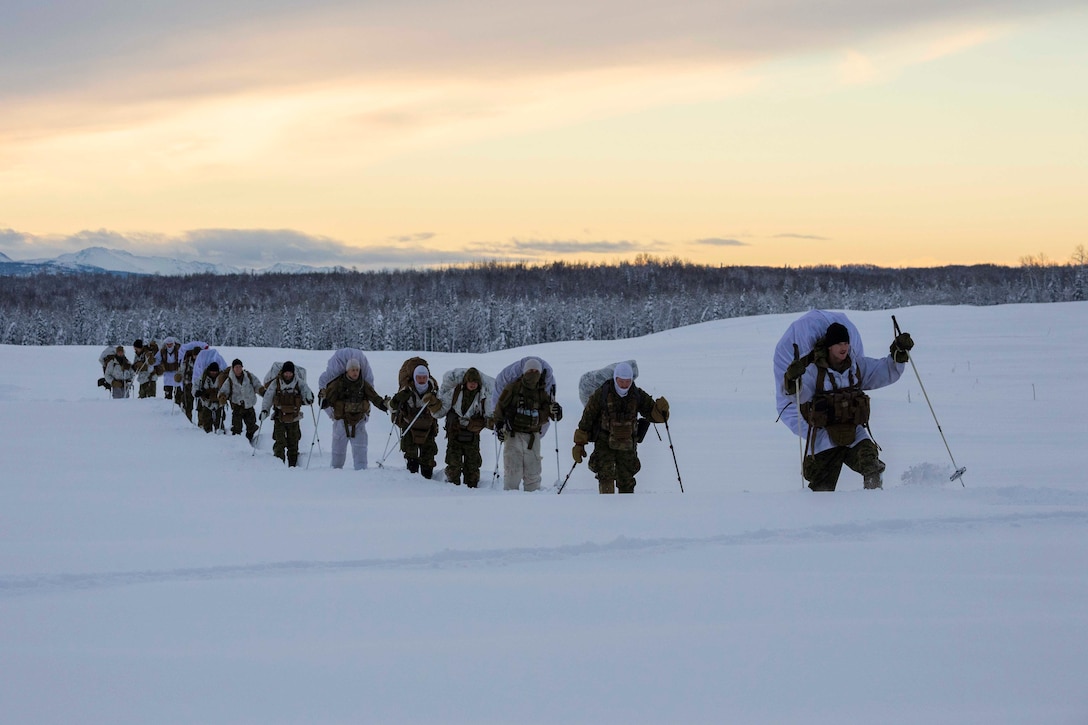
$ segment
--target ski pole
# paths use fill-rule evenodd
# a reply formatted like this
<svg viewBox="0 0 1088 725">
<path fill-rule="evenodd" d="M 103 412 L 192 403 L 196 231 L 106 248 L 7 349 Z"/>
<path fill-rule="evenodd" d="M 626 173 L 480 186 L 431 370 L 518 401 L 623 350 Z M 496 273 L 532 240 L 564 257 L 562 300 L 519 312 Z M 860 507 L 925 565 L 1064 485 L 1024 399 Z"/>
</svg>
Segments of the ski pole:
<svg viewBox="0 0 1088 725">
<path fill-rule="evenodd" d="M 491 483 L 491 488 L 494 489 L 499 476 L 499 470 L 500 462 L 502 459 L 503 441 L 501 441 L 495 436 L 496 451 L 495 460 L 496 458 L 495 467 Z"/>
<path fill-rule="evenodd" d="M 258 441 L 261 430 L 263 426 L 263 422 L 264 418 L 260 418 L 258 428 L 256 432 L 252 441 L 252 446 L 253 450 L 250 457 L 255 457 L 256 452 L 258 447 Z"/>
<path fill-rule="evenodd" d="M 674 465 L 676 469 L 681 492 L 683 493 L 684 491 L 678 465 L 675 450 L 671 436 L 671 432 L 669 426 L 667 418 L 664 422 L 666 430 L 670 448 L 674 462 Z"/>
<path fill-rule="evenodd" d="M 554 432 L 555 434 L 555 449 L 557 468 L 557 481 L 560 474 L 561 476 L 561 469 L 559 449 L 558 420 L 555 420 Z M 551 401 L 553 405 L 557 404 L 556 397 L 556 386 L 554 382 L 551 391 Z"/>
<path fill-rule="evenodd" d="M 574 469 L 578 465 L 578 461 L 575 461 L 570 470 L 566 476 L 563 480 L 558 489 L 557 494 L 561 494 Z"/>
<path fill-rule="evenodd" d="M 961 486 L 966 487 L 962 479 L 966 471 L 966 467 L 958 467 L 930 401 L 912 357 L 908 351 L 908 359 L 915 374 L 937 428 L 955 469 L 949 480 L 952 481 L 959 479 L 961 482 Z M 894 315 L 892 315 L 893 327 L 897 338 L 901 333 L 899 326 Z"/>
<path fill-rule="evenodd" d="M 394 422 L 391 426 L 383 452 L 383 457 L 375 464 L 380 468 L 384 468 L 384 463 L 390 452 L 390 442 L 392 439 L 393 430 L 397 427 Z"/>
<path fill-rule="evenodd" d="M 321 448 L 320 439 L 318 433 L 318 422 L 312 401 L 309 405 L 311 411 L 312 419 L 314 423 L 315 429 L 314 434 L 314 438 L 318 446 L 319 454 L 323 456 L 323 452 Z M 311 447 L 312 449 L 313 444 L 312 442 Z"/>
</svg>

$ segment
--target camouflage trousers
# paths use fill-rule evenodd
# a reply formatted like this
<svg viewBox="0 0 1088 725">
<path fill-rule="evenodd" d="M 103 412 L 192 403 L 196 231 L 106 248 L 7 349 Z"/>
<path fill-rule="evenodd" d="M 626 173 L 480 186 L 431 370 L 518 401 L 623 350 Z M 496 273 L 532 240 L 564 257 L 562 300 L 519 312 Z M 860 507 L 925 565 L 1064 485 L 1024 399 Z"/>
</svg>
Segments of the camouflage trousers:
<svg viewBox="0 0 1088 725">
<path fill-rule="evenodd" d="M 224 410 L 216 404 L 214 407 L 202 404 L 198 404 L 197 408 L 198 424 L 206 433 L 210 433 L 222 427 Z"/>
<path fill-rule="evenodd" d="M 864 439 L 853 447 L 845 446 L 835 447 L 815 455 L 810 455 L 805 458 L 803 468 L 803 476 L 809 483 L 809 488 L 814 491 L 834 491 L 842 468 L 843 464 L 866 478 L 866 487 L 879 487 L 879 477 L 886 465 L 879 459 L 877 445 L 871 439 Z M 870 486 L 869 482 L 875 478 L 878 486 Z"/>
<path fill-rule="evenodd" d="M 231 404 L 232 415 L 231 420 L 231 431 L 232 435 L 240 435 L 244 425 L 246 433 L 246 436 L 251 442 L 258 428 L 255 409 L 251 407 Z"/>
<path fill-rule="evenodd" d="M 157 395 L 157 382 L 154 380 L 150 380 L 139 384 L 139 398 L 155 398 Z"/>
<path fill-rule="evenodd" d="M 289 467 L 297 466 L 299 451 L 299 443 L 301 439 L 301 427 L 298 421 L 287 423 L 276 421 L 273 430 L 273 453 L 276 457 L 286 461 Z"/>
<path fill-rule="evenodd" d="M 590 456 L 588 464 L 589 469 L 596 474 L 600 494 L 613 493 L 633 493 L 636 485 L 635 475 L 642 467 L 637 455 L 637 450 L 624 451 L 611 449 L 606 442 L 595 443 L 593 452 Z"/>
<path fill-rule="evenodd" d="M 447 445 L 445 459 L 447 480 L 460 485 L 462 473 L 464 477 L 464 483 L 469 487 L 477 487 L 480 479 L 480 471 L 482 464 L 482 456 L 480 450 L 480 438 L 478 434 L 472 434 L 472 439 L 465 441 L 458 440 L 458 435 L 447 436 Z"/>
<path fill-rule="evenodd" d="M 415 472 L 417 466 L 432 470 L 436 465 L 436 459 L 438 451 L 438 447 L 436 439 L 437 431 L 428 436 L 423 443 L 415 443 L 413 434 L 410 430 L 400 438 L 400 448 L 411 472 Z"/>
</svg>

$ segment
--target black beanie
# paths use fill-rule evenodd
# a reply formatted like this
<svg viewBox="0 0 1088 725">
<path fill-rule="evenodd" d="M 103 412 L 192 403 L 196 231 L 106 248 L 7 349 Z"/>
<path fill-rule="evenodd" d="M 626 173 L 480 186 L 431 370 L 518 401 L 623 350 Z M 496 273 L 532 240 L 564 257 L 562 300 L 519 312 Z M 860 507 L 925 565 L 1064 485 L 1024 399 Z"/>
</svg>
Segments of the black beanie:
<svg viewBox="0 0 1088 725">
<path fill-rule="evenodd" d="M 236 358 L 232 362 L 231 366 L 243 366 L 243 364 L 241 360 Z"/>
<path fill-rule="evenodd" d="M 283 363 L 281 369 L 281 373 L 289 372 L 294 373 L 295 371 L 295 364 L 291 361 L 287 361 Z"/>
<path fill-rule="evenodd" d="M 829 347 L 839 343 L 850 343 L 849 333 L 846 327 L 838 322 L 833 322 L 827 329 L 825 336 L 825 344 Z"/>
</svg>

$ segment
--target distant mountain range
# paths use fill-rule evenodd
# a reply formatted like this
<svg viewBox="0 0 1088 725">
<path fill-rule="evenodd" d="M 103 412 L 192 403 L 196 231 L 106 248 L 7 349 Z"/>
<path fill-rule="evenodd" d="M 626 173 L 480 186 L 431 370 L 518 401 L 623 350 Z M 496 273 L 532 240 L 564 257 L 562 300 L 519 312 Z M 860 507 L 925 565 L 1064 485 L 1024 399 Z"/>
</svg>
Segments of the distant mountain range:
<svg viewBox="0 0 1088 725">
<path fill-rule="evenodd" d="M 172 276 L 207 274 L 223 275 L 249 273 L 269 274 L 273 273 L 296 274 L 347 271 L 342 267 L 313 267 L 305 265 L 280 263 L 264 269 L 234 267 L 230 265 L 185 261 L 163 257 L 139 256 L 126 251 L 99 247 L 90 247 L 74 253 L 63 254 L 54 258 L 17 261 L 0 252 L 0 276 L 19 276 L 39 274 L 58 274 L 103 273 Z"/>
</svg>

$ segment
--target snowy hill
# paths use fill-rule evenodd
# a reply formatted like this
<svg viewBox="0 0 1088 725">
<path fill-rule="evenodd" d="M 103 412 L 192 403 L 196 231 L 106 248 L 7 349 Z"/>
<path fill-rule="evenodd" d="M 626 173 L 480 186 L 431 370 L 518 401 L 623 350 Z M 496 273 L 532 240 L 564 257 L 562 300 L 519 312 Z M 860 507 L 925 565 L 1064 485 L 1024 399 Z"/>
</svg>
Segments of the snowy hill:
<svg viewBox="0 0 1088 725">
<path fill-rule="evenodd" d="M 74 253 L 62 254 L 54 258 L 44 258 L 17 262 L 0 253 L 0 276 L 16 274 L 106 272 L 133 274 L 173 276 L 200 274 L 277 273 L 299 274 L 336 271 L 336 267 L 312 267 L 308 265 L 279 263 L 263 269 L 245 269 L 228 265 L 194 261 L 184 261 L 173 258 L 135 255 L 130 252 L 102 247 L 90 247 Z"/>
<path fill-rule="evenodd" d="M 554 367 L 565 418 L 541 441 L 547 485 L 571 471 L 571 436 L 581 411 L 577 383 L 581 373 L 618 360 L 637 359 L 640 386 L 671 401 L 672 419 L 641 444 L 642 470 L 633 496 L 599 496 L 585 464 L 575 467 L 563 495 L 491 489 L 498 443 L 485 437 L 483 488 L 472 490 L 407 473 L 387 417 L 369 421 L 369 471 L 329 468 L 330 420 L 306 414 L 300 468 L 287 470 L 272 455 L 266 426 L 254 452 L 243 438 L 204 434 L 165 400 L 110 400 L 96 387 L 98 347 L 0 347 L 0 363 L 11 373 L 0 385 L 0 438 L 6 456 L 0 492 L 0 695 L 5 721 L 24 723 L 517 723 L 1088 723 L 1088 695 L 1084 695 L 1088 538 L 1083 368 L 1088 351 L 1088 302 L 994 307 L 920 307 L 850 314 L 870 355 L 881 355 L 892 338 L 891 313 L 917 342 L 913 359 L 956 461 L 968 469 L 962 483 L 947 481 L 952 465 L 914 371 L 873 395 L 873 432 L 888 466 L 883 491 L 863 491 L 860 477 L 846 470 L 835 494 L 801 490 L 798 442 L 776 418 L 770 358 L 792 314 L 715 321 L 632 340 L 558 343 L 480 355 L 425 353 L 434 374 L 472 364 L 491 375 L 527 353 L 540 355 Z M 273 362 L 291 359 L 317 377 L 330 352 L 220 348 L 261 376 Z M 391 393 L 399 364 L 410 352 L 368 353 L 379 393 Z"/>
<path fill-rule="evenodd" d="M 90 247 L 73 254 L 63 254 L 48 262 L 56 266 L 80 270 L 88 269 L 154 275 L 219 274 L 238 273 L 238 269 L 203 262 L 183 262 L 173 259 L 158 257 L 137 256 L 126 251 L 110 249 L 102 247 Z"/>
</svg>

